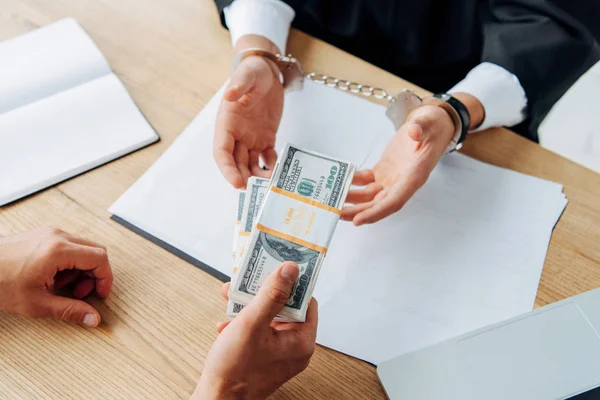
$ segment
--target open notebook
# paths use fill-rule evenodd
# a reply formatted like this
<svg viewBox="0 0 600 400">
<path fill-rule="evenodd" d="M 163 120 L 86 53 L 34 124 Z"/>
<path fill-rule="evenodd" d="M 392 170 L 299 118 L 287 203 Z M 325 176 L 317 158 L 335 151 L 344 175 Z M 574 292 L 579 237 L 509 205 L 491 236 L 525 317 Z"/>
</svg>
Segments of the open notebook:
<svg viewBox="0 0 600 400">
<path fill-rule="evenodd" d="M 400 212 L 375 224 L 358 228 L 347 222 L 339 222 L 313 295 L 319 300 L 318 343 L 373 363 L 406 353 L 531 310 L 533 306 L 552 230 L 567 203 L 560 184 L 489 165 L 457 153 L 443 157 L 425 185 Z M 232 268 L 231 250 L 238 198 L 237 192 L 222 177 L 212 157 L 216 113 L 222 94 L 220 90 L 165 153 L 110 209 L 118 221 L 195 265 L 223 280 L 227 280 Z M 361 168 L 373 166 L 395 129 L 385 116 L 385 107 L 313 82 L 306 82 L 303 91 L 286 94 L 283 116 L 277 138 L 277 149 L 287 142 L 352 161 Z"/>
<path fill-rule="evenodd" d="M 158 137 L 137 107 L 93 41 L 75 20 L 66 19 L 20 36 L 0 43 L 0 206 L 91 169 L 156 141 Z"/>
</svg>

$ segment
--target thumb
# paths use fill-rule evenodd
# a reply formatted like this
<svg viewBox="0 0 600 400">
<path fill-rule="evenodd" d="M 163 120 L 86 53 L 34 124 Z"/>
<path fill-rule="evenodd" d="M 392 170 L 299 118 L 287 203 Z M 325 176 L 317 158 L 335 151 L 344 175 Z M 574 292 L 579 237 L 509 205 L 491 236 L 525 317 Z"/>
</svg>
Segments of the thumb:
<svg viewBox="0 0 600 400">
<path fill-rule="evenodd" d="M 50 317 L 55 319 L 83 325 L 89 327 L 94 327 L 98 326 L 101 320 L 99 313 L 90 305 L 83 301 L 55 295 L 51 295 L 44 299 L 42 303 L 44 309 L 42 313 L 44 317 Z"/>
<path fill-rule="evenodd" d="M 432 125 L 434 117 L 433 110 L 438 111 L 436 106 L 422 106 L 411 113 L 404 124 L 403 128 L 408 136 L 412 139 L 418 142 L 423 142 L 432 134 Z"/>
<path fill-rule="evenodd" d="M 413 140 L 419 142 L 421 142 L 425 140 L 426 136 L 425 130 L 423 129 L 422 125 L 413 121 L 406 123 L 404 129 L 406 130 L 406 134 Z"/>
<path fill-rule="evenodd" d="M 256 296 L 242 311 L 238 317 L 246 318 L 250 318 L 253 323 L 269 326 L 271 322 L 282 310 L 289 298 L 295 283 L 299 275 L 299 268 L 297 264 L 293 262 L 285 262 L 269 275 L 259 290 Z"/>
<path fill-rule="evenodd" d="M 224 94 L 224 99 L 230 102 L 235 102 L 250 91 L 254 85 L 256 80 L 256 75 L 254 70 L 250 67 L 248 63 L 244 63 L 242 62 L 232 74 L 229 85 Z"/>
</svg>

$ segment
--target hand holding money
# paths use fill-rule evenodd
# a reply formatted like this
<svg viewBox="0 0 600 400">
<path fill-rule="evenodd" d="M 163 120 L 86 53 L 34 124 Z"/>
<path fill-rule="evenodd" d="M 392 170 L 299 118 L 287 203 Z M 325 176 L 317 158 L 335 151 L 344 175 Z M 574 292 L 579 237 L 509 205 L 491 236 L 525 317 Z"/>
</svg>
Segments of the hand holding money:
<svg viewBox="0 0 600 400">
<path fill-rule="evenodd" d="M 290 262 L 282 264 L 267 277 L 257 295 L 233 321 L 224 321 L 218 325 L 219 336 L 213 345 L 207 357 L 201 379 L 191 399 L 252 398 L 266 398 L 285 382 L 304 370 L 307 366 L 314 351 L 318 318 L 318 307 L 315 300 L 310 301 L 305 324 L 289 323 L 273 323 L 273 318 L 281 312 L 294 286 L 299 274 L 298 266 Z M 226 300 L 229 283 L 221 290 Z"/>
<path fill-rule="evenodd" d="M 280 319 L 303 321 L 324 259 L 354 174 L 354 166 L 347 162 L 310 151 L 287 145 L 277 163 L 268 187 L 257 178 L 251 179 L 246 190 L 241 218 L 252 223 L 241 224 L 235 260 L 236 271 L 233 275 L 229 296 L 228 315 L 233 316 L 256 295 L 267 275 L 276 269 L 281 262 L 293 261 L 300 266 L 300 275 L 285 306 L 279 315 Z M 242 231 L 247 238 L 243 240 Z"/>
</svg>

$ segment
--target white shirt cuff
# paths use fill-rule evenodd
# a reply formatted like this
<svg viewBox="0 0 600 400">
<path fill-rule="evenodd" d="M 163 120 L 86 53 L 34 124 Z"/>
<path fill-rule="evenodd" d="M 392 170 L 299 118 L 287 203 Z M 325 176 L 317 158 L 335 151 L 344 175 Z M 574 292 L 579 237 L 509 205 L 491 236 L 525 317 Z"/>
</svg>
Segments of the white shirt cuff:
<svg viewBox="0 0 600 400">
<path fill-rule="evenodd" d="M 482 104 L 485 110 L 485 119 L 474 131 L 481 131 L 493 127 L 504 126 L 511 127 L 521 122 L 526 118 L 527 96 L 517 77 L 502 67 L 488 62 L 484 62 L 471 70 L 465 78 L 451 89 L 448 93 L 464 92 L 476 97 Z"/>
<path fill-rule="evenodd" d="M 224 9 L 225 20 L 226 24 L 230 31 L 233 47 L 241 37 L 249 34 L 262 36 L 268 39 L 277 46 L 281 54 L 285 54 L 286 45 L 291 23 L 295 15 L 293 8 L 279 0 L 235 0 L 232 4 Z"/>
</svg>

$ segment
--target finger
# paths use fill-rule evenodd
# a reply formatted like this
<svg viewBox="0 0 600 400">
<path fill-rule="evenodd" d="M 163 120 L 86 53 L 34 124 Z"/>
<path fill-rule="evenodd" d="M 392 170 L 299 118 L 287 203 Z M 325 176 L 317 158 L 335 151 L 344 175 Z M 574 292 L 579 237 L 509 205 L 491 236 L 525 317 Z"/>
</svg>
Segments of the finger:
<svg viewBox="0 0 600 400">
<path fill-rule="evenodd" d="M 391 189 L 386 197 L 377 202 L 371 207 L 358 213 L 353 220 L 356 227 L 364 224 L 376 222 L 400 210 L 418 189 L 418 185 L 414 184 L 412 180 L 405 180 L 399 182 Z"/>
<path fill-rule="evenodd" d="M 229 321 L 222 321 L 218 322 L 216 328 L 219 334 L 232 322 L 228 320 Z"/>
<path fill-rule="evenodd" d="M 39 316 L 60 320 L 83 325 L 89 327 L 95 327 L 99 325 L 101 320 L 99 313 L 90 305 L 82 301 L 54 295 L 49 295 L 42 298 L 40 304 L 38 305 L 41 309 Z"/>
<path fill-rule="evenodd" d="M 108 296 L 112 287 L 113 276 L 106 251 L 104 249 L 81 245 L 68 242 L 61 242 L 46 256 L 50 258 L 48 265 L 52 268 L 56 268 L 60 271 L 64 271 L 70 269 L 75 269 L 90 272 L 96 281 L 96 290 L 99 296 L 103 298 Z"/>
<path fill-rule="evenodd" d="M 271 328 L 277 331 L 282 332 L 293 331 L 297 331 L 299 323 L 297 322 L 275 322 L 271 324 Z"/>
<path fill-rule="evenodd" d="M 428 105 L 416 109 L 402 128 L 409 137 L 417 142 L 421 142 L 429 138 L 432 132 L 432 127 L 437 115 L 439 115 L 439 111 L 446 111 L 441 110 L 436 106 Z"/>
<path fill-rule="evenodd" d="M 297 323 L 290 323 L 273 320 L 270 325 L 271 328 L 276 330 L 280 330 L 281 328 L 282 327 L 286 325 L 294 325 Z"/>
<path fill-rule="evenodd" d="M 389 192 L 389 188 L 384 188 L 379 191 L 371 201 L 363 203 L 356 204 L 349 206 L 344 207 L 342 210 L 341 219 L 347 221 L 352 221 L 357 214 L 373 206 L 378 202 L 385 198 Z"/>
<path fill-rule="evenodd" d="M 422 127 L 421 125 L 414 123 L 409 123 L 411 122 L 405 124 L 403 128 L 408 136 L 415 141 L 420 142 L 424 140 L 425 140 L 425 132 Z"/>
<path fill-rule="evenodd" d="M 340 216 L 341 219 L 345 221 L 352 221 L 356 215 L 365 210 L 368 209 L 376 204 L 376 200 L 374 198 L 372 201 L 344 207 Z"/>
<path fill-rule="evenodd" d="M 218 123 L 214 141 L 213 155 L 218 167 L 225 178 L 236 188 L 241 188 L 245 185 L 241 174 L 236 164 L 234 156 L 235 139 L 232 134 L 227 133 L 223 127 Z"/>
<path fill-rule="evenodd" d="M 250 171 L 248 167 L 249 163 L 249 157 L 248 150 L 246 146 L 239 143 L 235 146 L 234 155 L 237 168 L 240 173 L 242 177 L 244 187 L 246 185 L 248 180 L 251 175 Z"/>
<path fill-rule="evenodd" d="M 354 189 L 349 191 L 346 200 L 347 203 L 351 203 L 356 204 L 362 203 L 369 202 L 374 199 L 377 194 L 382 190 L 383 190 L 383 186 L 376 182 L 374 182 L 369 184 L 365 187 L 361 189 Z"/>
<path fill-rule="evenodd" d="M 221 288 L 221 295 L 224 299 L 228 301 L 229 300 L 229 296 L 228 293 L 231 283 L 232 282 L 226 282 Z"/>
<path fill-rule="evenodd" d="M 66 239 L 74 243 L 78 244 L 97 248 L 102 248 L 100 249 L 106 250 L 105 246 L 101 244 L 85 238 L 70 234 L 65 232 L 63 235 Z"/>
<path fill-rule="evenodd" d="M 249 153 L 249 165 L 252 176 L 256 176 L 264 178 L 269 178 L 271 174 L 271 171 L 265 170 L 259 166 L 259 152 L 255 150 L 251 150 Z"/>
<path fill-rule="evenodd" d="M 309 337 L 310 340 L 315 341 L 316 339 L 318 323 L 318 303 L 316 299 L 312 298 L 309 304 L 307 311 L 305 323 L 301 324 L 295 324 L 298 331 L 302 332 Z"/>
<path fill-rule="evenodd" d="M 266 167 L 271 170 L 273 169 L 277 161 L 277 154 L 273 147 L 271 147 L 266 149 L 261 153 L 261 157 Z"/>
<path fill-rule="evenodd" d="M 255 176 L 265 179 L 270 179 L 272 175 L 273 171 L 271 170 L 267 170 L 260 168 L 257 169 L 253 171 L 252 170 L 252 175 Z"/>
<path fill-rule="evenodd" d="M 270 274 L 262 285 L 256 296 L 240 313 L 237 318 L 246 319 L 250 325 L 269 327 L 271 322 L 281 311 L 289 298 L 291 292 L 299 274 L 299 269 L 296 263 L 290 262 L 284 262 L 274 271 Z"/>
<path fill-rule="evenodd" d="M 354 185 L 362 186 L 367 185 L 374 182 L 375 178 L 374 174 L 372 170 L 368 169 L 369 170 L 363 170 L 355 172 L 352 183 Z"/>
<path fill-rule="evenodd" d="M 253 168 L 260 168 L 259 165 L 259 154 L 261 153 L 256 150 L 250 150 L 248 154 L 250 171 L 251 169 L 251 172 Z"/>
<path fill-rule="evenodd" d="M 54 288 L 59 289 L 69 285 L 74 282 L 80 277 L 81 271 L 75 270 L 68 270 L 66 271 L 62 271 L 56 274 L 54 281 Z"/>
<path fill-rule="evenodd" d="M 254 71 L 248 63 L 241 63 L 232 74 L 229 85 L 224 94 L 224 98 L 226 101 L 233 102 L 237 101 L 251 90 L 255 83 L 256 79 L 256 75 Z"/>
<path fill-rule="evenodd" d="M 76 284 L 73 292 L 73 296 L 78 299 L 84 298 L 91 294 L 94 290 L 96 285 L 95 280 L 92 278 L 86 277 L 81 280 Z"/>
<path fill-rule="evenodd" d="M 282 332 L 290 331 L 303 332 L 312 336 L 314 334 L 314 339 L 316 339 L 316 333 L 318 322 L 318 303 L 316 299 L 312 298 L 307 310 L 306 319 L 304 323 L 291 322 L 281 322 L 271 325 L 276 330 Z"/>
</svg>

